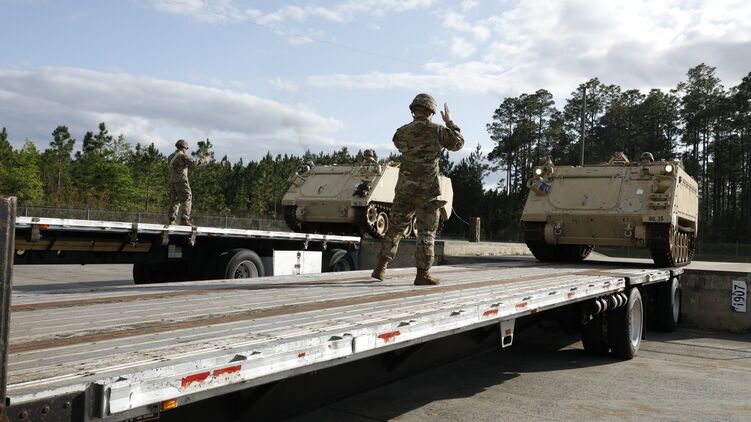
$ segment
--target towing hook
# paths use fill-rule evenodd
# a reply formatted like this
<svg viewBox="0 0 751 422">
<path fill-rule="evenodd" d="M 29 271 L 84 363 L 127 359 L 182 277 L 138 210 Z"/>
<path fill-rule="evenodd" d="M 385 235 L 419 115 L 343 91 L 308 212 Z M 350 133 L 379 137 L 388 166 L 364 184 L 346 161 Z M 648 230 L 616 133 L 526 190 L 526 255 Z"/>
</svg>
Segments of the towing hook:
<svg viewBox="0 0 751 422">
<path fill-rule="evenodd" d="M 554 227 L 553 231 L 555 236 L 561 236 L 562 234 L 562 225 L 559 223 L 557 223 Z"/>
<path fill-rule="evenodd" d="M 624 228 L 624 236 L 627 238 L 632 238 L 634 233 L 634 230 L 633 225 L 629 224 Z"/>
</svg>

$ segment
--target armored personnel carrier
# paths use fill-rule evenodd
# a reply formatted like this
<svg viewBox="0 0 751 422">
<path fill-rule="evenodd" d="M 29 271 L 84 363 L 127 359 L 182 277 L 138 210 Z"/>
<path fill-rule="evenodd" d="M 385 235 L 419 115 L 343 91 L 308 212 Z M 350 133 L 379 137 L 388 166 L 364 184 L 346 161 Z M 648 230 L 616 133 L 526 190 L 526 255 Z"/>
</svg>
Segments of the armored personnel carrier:
<svg viewBox="0 0 751 422">
<path fill-rule="evenodd" d="M 298 232 L 347 234 L 354 233 L 382 239 L 389 227 L 391 206 L 393 202 L 399 171 L 398 163 L 390 163 L 384 166 L 372 162 L 361 165 L 338 165 L 316 166 L 304 164 L 288 179 L 290 187 L 282 199 L 285 221 L 291 229 Z M 451 215 L 453 192 L 450 178 L 440 176 L 442 199 L 447 202 L 440 210 L 441 216 L 438 231 L 442 230 L 443 224 Z M 405 230 L 405 237 L 415 237 L 415 217 Z"/>
<path fill-rule="evenodd" d="M 527 182 L 530 190 L 521 218 L 524 230 L 525 242 L 535 257 L 542 261 L 577 261 L 588 257 L 594 245 L 621 246 L 632 246 L 649 249 L 655 264 L 661 267 L 683 266 L 693 259 L 698 220 L 698 187 L 696 181 L 686 173 L 679 161 L 654 161 L 650 153 L 644 153 L 640 162 L 632 162 L 621 153 L 617 153 L 609 162 L 598 165 L 572 166 L 555 166 L 550 158 L 545 164 L 534 169 L 534 176 Z"/>
</svg>

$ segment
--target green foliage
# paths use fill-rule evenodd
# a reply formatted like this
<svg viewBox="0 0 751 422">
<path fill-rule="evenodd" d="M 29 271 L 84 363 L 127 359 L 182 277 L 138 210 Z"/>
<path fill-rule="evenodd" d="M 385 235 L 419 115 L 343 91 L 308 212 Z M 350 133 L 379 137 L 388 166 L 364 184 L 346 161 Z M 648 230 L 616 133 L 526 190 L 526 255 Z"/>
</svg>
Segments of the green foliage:
<svg viewBox="0 0 751 422">
<path fill-rule="evenodd" d="M 14 151 L 11 166 L 4 175 L 5 181 L 3 185 L 6 190 L 6 194 L 11 194 L 17 196 L 19 203 L 27 203 L 31 204 L 35 203 L 43 197 L 43 187 L 40 175 L 40 159 L 39 154 L 34 144 L 27 139 L 20 150 Z"/>
</svg>

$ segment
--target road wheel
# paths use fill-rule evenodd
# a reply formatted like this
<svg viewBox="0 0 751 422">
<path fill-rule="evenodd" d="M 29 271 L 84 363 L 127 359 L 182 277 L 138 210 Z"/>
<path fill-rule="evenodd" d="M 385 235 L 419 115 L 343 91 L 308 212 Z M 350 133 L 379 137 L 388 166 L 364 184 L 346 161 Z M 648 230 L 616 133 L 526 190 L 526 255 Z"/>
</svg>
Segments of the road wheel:
<svg viewBox="0 0 751 422">
<path fill-rule="evenodd" d="M 226 256 L 226 263 L 220 269 L 223 267 L 222 279 L 233 279 L 250 278 L 263 277 L 265 274 L 264 267 L 261 258 L 253 251 L 246 249 L 235 249 L 228 252 Z"/>
<path fill-rule="evenodd" d="M 681 305 L 681 287 L 678 277 L 674 277 L 669 281 L 661 284 L 657 286 L 656 296 L 657 302 L 656 304 L 657 322 L 660 329 L 665 331 L 672 332 L 677 328 L 680 317 Z"/>
<path fill-rule="evenodd" d="M 610 344 L 613 356 L 623 359 L 630 359 L 634 357 L 640 346 L 643 327 L 643 319 L 644 315 L 641 294 L 637 288 L 633 288 L 627 293 L 628 300 L 625 305 L 614 310 L 608 312 L 608 341 Z"/>
<path fill-rule="evenodd" d="M 388 230 L 389 226 L 389 218 L 387 212 L 379 212 L 376 220 L 375 227 L 377 235 L 377 238 L 383 238 L 386 234 Z"/>
<path fill-rule="evenodd" d="M 347 251 L 343 249 L 331 249 L 324 254 L 322 264 L 322 272 L 336 272 L 351 271 L 355 269 L 355 266 Z"/>
<path fill-rule="evenodd" d="M 598 355 L 607 355 L 609 348 L 607 341 L 607 320 L 603 318 L 602 313 L 595 316 L 590 320 L 581 326 L 581 337 L 584 350 L 591 354 Z"/>
</svg>

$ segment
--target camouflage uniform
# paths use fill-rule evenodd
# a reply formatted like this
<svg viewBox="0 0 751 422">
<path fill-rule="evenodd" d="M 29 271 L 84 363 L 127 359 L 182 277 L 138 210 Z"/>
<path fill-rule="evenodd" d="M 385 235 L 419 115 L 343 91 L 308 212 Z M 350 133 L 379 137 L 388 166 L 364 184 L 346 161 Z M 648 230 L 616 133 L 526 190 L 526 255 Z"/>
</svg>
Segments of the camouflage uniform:
<svg viewBox="0 0 751 422">
<path fill-rule="evenodd" d="M 188 177 L 188 168 L 193 169 L 196 165 L 195 161 L 185 152 L 178 150 L 171 154 L 168 158 L 170 200 L 169 211 L 170 221 L 173 222 L 177 220 L 179 207 L 182 203 L 181 223 L 190 223 L 190 217 L 192 205 L 192 194 Z"/>
<path fill-rule="evenodd" d="M 381 170 L 381 165 L 376 160 L 372 154 L 365 154 L 362 162 L 361 166 L 363 170 L 371 172 L 380 174 Z M 366 152 L 370 152 L 367 149 Z"/>
<path fill-rule="evenodd" d="M 388 261 L 393 260 L 400 241 L 414 214 L 417 219 L 417 239 L 415 255 L 415 264 L 418 269 L 429 270 L 434 259 L 434 243 L 439 220 L 439 209 L 443 203 L 436 198 L 440 195 L 439 174 L 439 158 L 443 147 L 454 152 L 463 148 L 464 140 L 457 125 L 449 120 L 446 127 L 432 122 L 426 117 L 415 117 L 412 122 L 399 128 L 393 138 L 393 142 L 402 155 L 398 180 L 396 186 L 389 227 L 382 243 L 379 257 Z"/>
</svg>

